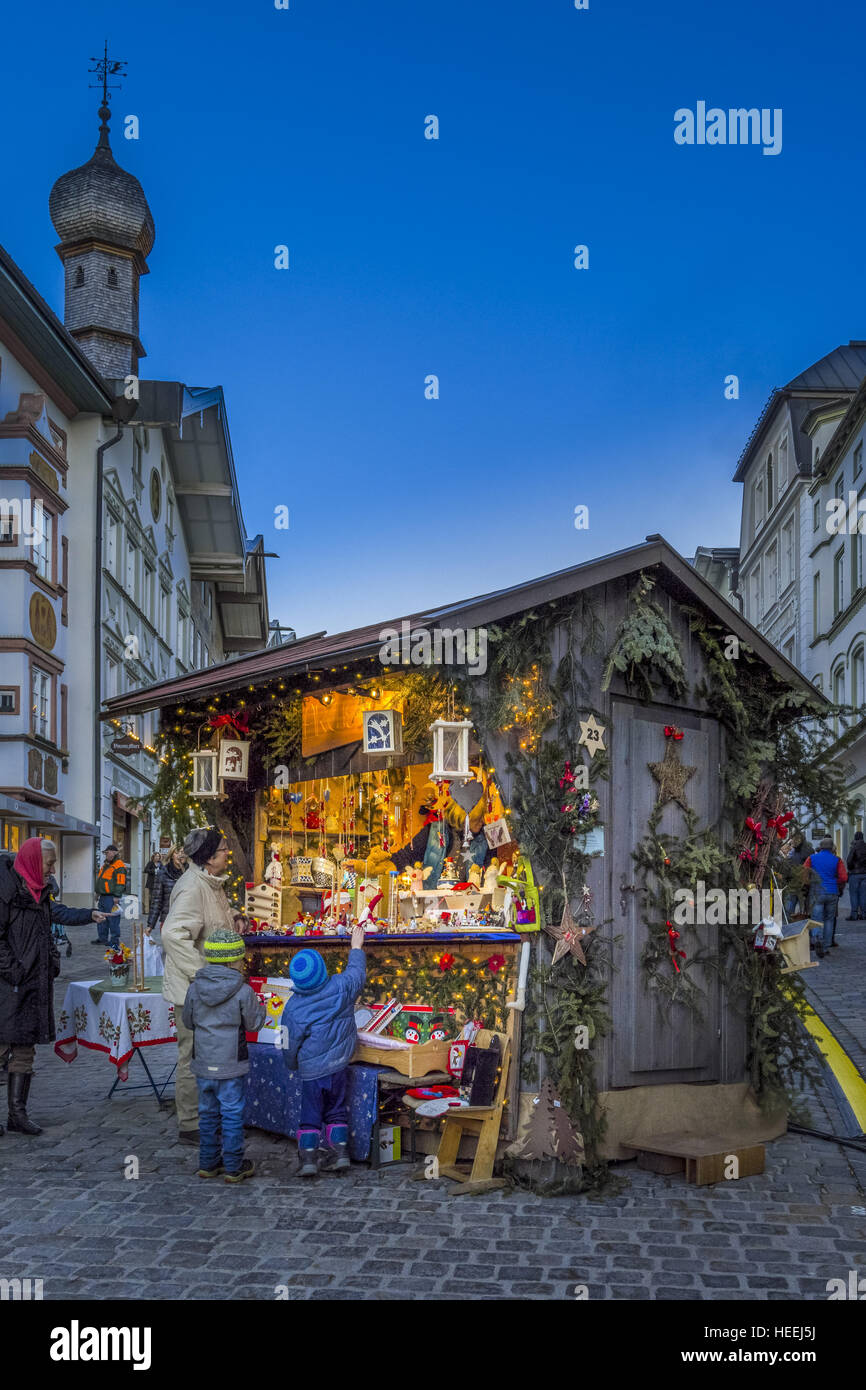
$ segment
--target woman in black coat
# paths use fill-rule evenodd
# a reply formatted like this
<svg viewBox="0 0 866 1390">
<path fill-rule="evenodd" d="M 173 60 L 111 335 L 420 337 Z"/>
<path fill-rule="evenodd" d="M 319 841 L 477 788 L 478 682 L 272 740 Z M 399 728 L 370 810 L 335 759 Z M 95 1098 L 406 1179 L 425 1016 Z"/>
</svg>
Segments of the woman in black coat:
<svg viewBox="0 0 866 1390">
<path fill-rule="evenodd" d="M 32 838 L 24 842 L 13 861 L 7 856 L 0 860 L 0 1065 L 8 1064 L 9 1131 L 36 1135 L 43 1131 L 27 1117 L 26 1108 L 32 1076 L 35 1045 L 53 1042 L 56 1037 L 53 1010 L 53 983 L 60 970 L 60 958 L 50 930 L 52 919 L 76 926 L 105 916 L 90 909 L 71 909 L 52 901 L 48 880 L 56 863 L 56 849 L 51 841 Z"/>
<path fill-rule="evenodd" d="M 157 870 L 153 888 L 151 892 L 147 924 L 147 931 L 153 943 L 161 948 L 161 927 L 168 914 L 172 890 L 187 866 L 187 860 L 182 850 L 176 847 L 169 851 L 165 862 Z"/>
</svg>

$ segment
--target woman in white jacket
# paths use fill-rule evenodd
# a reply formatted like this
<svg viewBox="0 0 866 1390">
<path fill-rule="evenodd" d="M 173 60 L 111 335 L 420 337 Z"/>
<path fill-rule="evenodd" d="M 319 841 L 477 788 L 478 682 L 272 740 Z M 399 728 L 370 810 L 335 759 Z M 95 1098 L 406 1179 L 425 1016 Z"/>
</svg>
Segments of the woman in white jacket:
<svg viewBox="0 0 866 1390">
<path fill-rule="evenodd" d="M 208 964 L 202 947 L 217 927 L 234 928 L 232 909 L 224 891 L 229 846 L 219 830 L 204 827 L 192 831 L 182 845 L 190 863 L 172 890 L 169 911 L 162 927 L 162 945 L 165 952 L 164 997 L 174 1005 L 178 1044 L 178 1058 L 175 1082 L 175 1098 L 180 1141 L 193 1145 L 198 1145 L 198 1096 L 196 1083 L 190 1069 L 194 1033 L 184 1026 L 181 1015 L 188 988 L 197 971 Z"/>
</svg>

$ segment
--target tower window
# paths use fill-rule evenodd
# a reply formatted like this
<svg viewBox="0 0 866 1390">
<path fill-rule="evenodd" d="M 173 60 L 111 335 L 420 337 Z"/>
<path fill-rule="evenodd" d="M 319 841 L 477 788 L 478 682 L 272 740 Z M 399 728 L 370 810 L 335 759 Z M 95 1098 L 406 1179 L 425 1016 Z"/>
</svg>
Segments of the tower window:
<svg viewBox="0 0 866 1390">
<path fill-rule="evenodd" d="M 73 283 L 75 287 L 83 286 L 85 282 L 85 275 L 83 267 L 79 266 L 75 272 Z"/>
<path fill-rule="evenodd" d="M 107 272 L 107 283 L 109 287 L 118 287 L 118 282 L 117 272 L 114 267 L 110 267 Z"/>
</svg>

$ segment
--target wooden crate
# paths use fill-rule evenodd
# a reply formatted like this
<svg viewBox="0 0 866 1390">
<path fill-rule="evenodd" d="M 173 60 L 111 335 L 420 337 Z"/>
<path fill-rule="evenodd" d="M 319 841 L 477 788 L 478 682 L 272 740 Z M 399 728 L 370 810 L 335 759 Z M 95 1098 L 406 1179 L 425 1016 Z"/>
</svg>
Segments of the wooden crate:
<svg viewBox="0 0 866 1390">
<path fill-rule="evenodd" d="M 407 1046 L 401 1049 L 383 1048 L 358 1043 L 353 1061 L 389 1067 L 410 1078 L 422 1077 L 431 1072 L 447 1072 L 450 1044 L 448 1039 Z"/>
<path fill-rule="evenodd" d="M 765 1145 L 758 1143 L 743 1143 L 740 1138 L 730 1139 L 718 1134 L 698 1136 L 675 1132 L 622 1141 L 624 1146 L 638 1151 L 638 1166 L 649 1167 L 653 1171 L 677 1171 L 666 1165 L 656 1169 L 652 1155 L 684 1163 L 686 1181 L 698 1185 L 707 1185 L 730 1179 L 725 1177 L 729 1158 L 737 1158 L 737 1179 L 762 1174 L 765 1164 Z"/>
</svg>

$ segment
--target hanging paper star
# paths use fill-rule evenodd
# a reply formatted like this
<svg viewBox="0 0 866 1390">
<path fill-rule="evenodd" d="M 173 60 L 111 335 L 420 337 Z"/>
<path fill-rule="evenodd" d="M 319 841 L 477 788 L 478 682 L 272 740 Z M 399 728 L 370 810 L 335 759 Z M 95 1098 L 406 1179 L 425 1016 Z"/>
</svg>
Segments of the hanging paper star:
<svg viewBox="0 0 866 1390">
<path fill-rule="evenodd" d="M 663 806 L 670 800 L 676 801 L 683 810 L 689 810 L 685 798 L 685 786 L 697 770 L 696 766 L 687 766 L 681 762 L 674 741 L 666 743 L 663 761 L 647 764 L 659 787 L 657 806 Z"/>
<path fill-rule="evenodd" d="M 602 726 L 597 723 L 595 716 L 591 714 L 588 720 L 580 720 L 581 733 L 577 743 L 587 747 L 591 756 L 600 751 L 605 751 L 604 737 L 606 730 L 606 726 Z"/>
<path fill-rule="evenodd" d="M 556 941 L 552 963 L 554 965 L 569 952 L 579 960 L 583 966 L 587 964 L 582 945 L 582 939 L 595 930 L 594 926 L 586 924 L 575 925 L 567 898 L 561 923 L 557 925 L 545 925 L 545 929 Z"/>
</svg>

